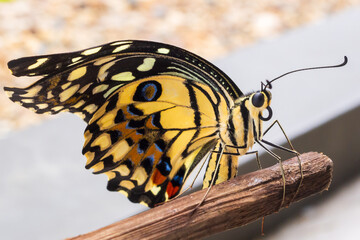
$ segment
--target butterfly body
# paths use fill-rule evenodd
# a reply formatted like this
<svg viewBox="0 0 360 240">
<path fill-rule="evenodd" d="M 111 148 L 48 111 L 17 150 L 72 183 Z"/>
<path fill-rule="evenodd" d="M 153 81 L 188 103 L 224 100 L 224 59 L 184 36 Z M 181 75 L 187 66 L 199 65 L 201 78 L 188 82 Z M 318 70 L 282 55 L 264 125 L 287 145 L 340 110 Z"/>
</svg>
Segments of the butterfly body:
<svg viewBox="0 0 360 240">
<path fill-rule="evenodd" d="M 256 141 L 262 139 L 262 111 L 270 106 L 271 94 L 266 90 L 244 95 L 231 80 L 219 69 L 200 57 L 185 50 L 165 44 L 141 41 L 120 41 L 76 52 L 23 58 L 9 62 L 9 67 L 15 76 L 30 76 L 43 75 L 43 78 L 26 88 L 5 88 L 11 100 L 38 113 L 49 113 L 54 114 L 65 111 L 73 112 L 85 120 L 88 124 L 84 134 L 85 138 L 83 153 L 87 158 L 86 169 L 92 169 L 95 174 L 104 173 L 108 178 L 108 190 L 122 192 L 133 202 L 142 203 L 150 207 L 168 200 L 178 195 L 186 179 L 198 163 L 205 157 L 209 156 L 208 164 L 204 178 L 203 187 L 209 187 L 213 181 L 215 185 L 236 176 L 238 156 L 246 154 Z M 225 155 L 219 153 L 219 148 L 224 148 Z"/>
</svg>

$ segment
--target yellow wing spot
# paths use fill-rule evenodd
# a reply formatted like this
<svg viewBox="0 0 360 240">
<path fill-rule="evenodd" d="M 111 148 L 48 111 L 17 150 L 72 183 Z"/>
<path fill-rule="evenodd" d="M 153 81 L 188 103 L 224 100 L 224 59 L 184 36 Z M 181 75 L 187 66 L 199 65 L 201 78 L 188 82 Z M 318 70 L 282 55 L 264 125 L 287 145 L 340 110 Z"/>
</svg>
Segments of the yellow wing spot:
<svg viewBox="0 0 360 240">
<path fill-rule="evenodd" d="M 116 177 L 116 176 L 115 172 L 111 171 L 105 172 L 106 176 L 107 174 L 108 180 L 110 180 Z"/>
<path fill-rule="evenodd" d="M 91 145 L 93 147 L 99 146 L 101 151 L 105 150 L 106 149 L 111 146 L 111 142 L 110 135 L 106 133 L 104 133 L 102 134 L 93 141 Z"/>
<path fill-rule="evenodd" d="M 170 49 L 166 48 L 160 48 L 156 51 L 159 53 L 164 54 L 168 54 L 170 51 Z"/>
<path fill-rule="evenodd" d="M 103 162 L 99 162 L 97 163 L 92 167 L 91 168 L 93 171 L 94 172 L 102 171 L 104 168 L 104 163 Z"/>
<path fill-rule="evenodd" d="M 40 58 L 36 60 L 38 61 L 37 62 L 33 64 L 28 67 L 28 70 L 30 70 L 34 69 L 38 67 L 48 60 L 48 58 Z"/>
<path fill-rule="evenodd" d="M 33 103 L 33 99 L 22 99 L 21 102 L 26 103 Z"/>
<path fill-rule="evenodd" d="M 124 187 L 125 188 L 130 190 L 134 188 L 135 187 L 134 183 L 128 180 L 124 180 L 120 182 L 120 186 Z"/>
<path fill-rule="evenodd" d="M 30 73 L 27 75 L 32 76 L 36 75 L 36 73 Z"/>
<path fill-rule="evenodd" d="M 13 91 L 5 91 L 5 92 L 8 97 L 8 98 L 12 98 L 12 97 L 14 93 Z"/>
<path fill-rule="evenodd" d="M 27 90 L 27 93 L 20 95 L 23 97 L 34 97 L 42 88 L 43 87 L 39 85 L 37 86 L 30 88 L 32 89 Z"/>
<path fill-rule="evenodd" d="M 93 89 L 92 93 L 95 94 L 105 91 L 109 86 L 110 85 L 103 84 L 98 86 L 97 86 Z"/>
<path fill-rule="evenodd" d="M 101 117 L 97 123 L 100 127 L 101 129 L 105 129 L 111 127 L 113 125 L 115 117 L 116 117 L 116 112 L 112 111 L 112 112 L 107 113 L 105 116 Z"/>
<path fill-rule="evenodd" d="M 87 160 L 86 165 L 90 164 L 93 160 L 95 155 L 94 152 L 91 152 L 89 151 L 84 154 Z"/>
<path fill-rule="evenodd" d="M 84 67 L 81 67 L 76 69 L 70 73 L 68 77 L 68 81 L 72 81 L 80 78 L 86 74 L 87 69 L 84 65 Z"/>
<path fill-rule="evenodd" d="M 137 181 L 137 185 L 141 185 L 144 184 L 147 179 L 148 176 L 144 168 L 142 167 L 137 167 L 130 179 L 133 180 Z"/>
<path fill-rule="evenodd" d="M 119 194 L 120 193 L 126 196 L 127 197 L 128 197 L 128 193 L 127 192 L 123 190 L 119 190 Z M 148 207 L 147 204 L 146 206 Z"/>
<path fill-rule="evenodd" d="M 147 207 L 148 207 L 148 204 L 143 201 L 139 202 L 139 204 L 143 205 Z M 126 196 L 127 196 L 127 195 L 126 194 Z"/>
<path fill-rule="evenodd" d="M 67 100 L 77 92 L 80 86 L 81 85 L 77 84 L 73 86 L 72 86 L 69 88 L 65 90 L 59 94 L 60 100 L 62 102 L 66 101 Z"/>
<path fill-rule="evenodd" d="M 91 85 L 93 84 L 91 83 L 90 83 L 86 85 L 79 90 L 79 94 L 80 92 L 81 94 L 85 92 L 90 86 Z"/>
<path fill-rule="evenodd" d="M 82 119 L 85 119 L 86 115 L 84 113 L 80 112 L 75 112 L 77 113 L 73 113 L 78 116 Z"/>
<path fill-rule="evenodd" d="M 98 82 L 104 82 L 106 77 L 107 77 L 108 73 L 109 72 L 105 72 L 100 75 L 100 72 L 98 75 L 98 80 L 97 78 Z"/>
<path fill-rule="evenodd" d="M 43 104 L 37 104 L 37 107 L 40 109 L 44 109 L 49 107 L 49 105 L 45 103 L 41 103 Z"/>
<path fill-rule="evenodd" d="M 132 45 L 130 44 L 126 44 L 115 48 L 112 52 L 112 53 L 116 53 L 124 50 L 130 47 Z"/>
<path fill-rule="evenodd" d="M 160 192 L 161 188 L 160 186 L 153 186 L 150 191 L 156 196 L 159 192 Z"/>
<path fill-rule="evenodd" d="M 67 88 L 71 85 L 71 82 L 68 82 L 64 84 L 60 87 L 63 89 L 63 90 Z"/>
<path fill-rule="evenodd" d="M 114 87 L 113 87 L 107 91 L 104 95 L 104 98 L 106 98 L 115 91 L 123 85 L 119 85 Z"/>
<path fill-rule="evenodd" d="M 103 157 L 104 158 L 108 157 L 108 156 L 112 155 L 114 159 L 114 163 L 115 162 L 122 160 L 125 156 L 126 154 L 131 148 L 125 140 L 122 140 L 114 145 Z"/>
<path fill-rule="evenodd" d="M 76 58 L 72 58 L 72 62 L 74 63 L 80 60 L 82 57 L 74 57 Z"/>
<path fill-rule="evenodd" d="M 117 74 L 113 76 L 112 77 L 111 79 L 115 81 L 130 81 L 136 78 L 132 75 L 132 72 L 128 71 L 124 72 L 122 72 Z"/>
<path fill-rule="evenodd" d="M 165 203 L 169 198 L 169 196 L 167 192 L 165 192 Z"/>
<path fill-rule="evenodd" d="M 94 62 L 95 67 L 96 66 L 99 66 L 104 64 L 116 58 L 114 57 L 108 57 L 101 59 Z"/>
<path fill-rule="evenodd" d="M 83 100 L 81 100 L 74 105 L 73 106 L 74 108 L 78 108 L 85 104 L 85 101 Z"/>
<path fill-rule="evenodd" d="M 98 47 L 86 50 L 81 53 L 83 55 L 91 55 L 96 53 L 99 52 L 102 47 L 100 47 L 102 46 Z"/>
<path fill-rule="evenodd" d="M 122 164 L 121 166 L 120 164 L 120 166 L 116 168 L 116 172 L 117 171 L 119 172 L 121 176 L 128 176 L 130 174 L 130 170 L 127 166 Z"/>
<path fill-rule="evenodd" d="M 83 109 L 85 110 L 91 114 L 95 112 L 97 109 L 97 105 L 93 104 L 91 104 L 87 106 Z"/>
<path fill-rule="evenodd" d="M 47 99 L 50 99 L 54 97 L 52 93 L 52 91 L 48 91 L 50 92 L 47 92 Z"/>
<path fill-rule="evenodd" d="M 62 110 L 63 108 L 63 106 L 55 106 L 57 107 L 53 107 L 52 110 L 56 112 Z"/>
<path fill-rule="evenodd" d="M 91 139 L 93 135 L 88 129 L 84 134 L 85 142 L 84 141 L 84 146 L 86 146 Z"/>
<path fill-rule="evenodd" d="M 105 76 L 106 77 L 108 73 L 107 70 L 117 62 L 115 61 L 111 61 L 113 62 L 109 62 L 102 66 L 99 70 L 98 75 L 98 79 L 100 82 L 105 80 Z"/>
<path fill-rule="evenodd" d="M 138 66 L 137 70 L 143 72 L 148 71 L 152 69 L 155 63 L 155 58 L 146 58 L 144 59 L 142 64 Z"/>
</svg>

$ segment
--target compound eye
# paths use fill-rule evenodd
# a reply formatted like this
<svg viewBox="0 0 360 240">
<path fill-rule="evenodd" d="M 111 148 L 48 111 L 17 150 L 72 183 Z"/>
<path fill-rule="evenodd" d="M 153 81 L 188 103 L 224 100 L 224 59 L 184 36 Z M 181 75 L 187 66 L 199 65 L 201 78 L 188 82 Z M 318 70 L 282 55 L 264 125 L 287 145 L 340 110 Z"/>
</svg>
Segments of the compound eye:
<svg viewBox="0 0 360 240">
<path fill-rule="evenodd" d="M 264 103 L 265 97 L 264 99 L 264 94 L 260 92 L 258 92 L 254 94 L 252 98 L 252 104 L 256 107 L 262 107 Z"/>
</svg>

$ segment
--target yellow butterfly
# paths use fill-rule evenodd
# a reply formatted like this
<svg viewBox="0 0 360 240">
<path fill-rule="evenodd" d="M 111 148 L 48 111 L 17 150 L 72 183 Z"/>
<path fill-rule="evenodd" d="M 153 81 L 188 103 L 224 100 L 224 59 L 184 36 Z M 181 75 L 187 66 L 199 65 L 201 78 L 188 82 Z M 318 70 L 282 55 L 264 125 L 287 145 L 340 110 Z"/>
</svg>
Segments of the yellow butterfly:
<svg viewBox="0 0 360 240">
<path fill-rule="evenodd" d="M 130 201 L 153 207 L 178 195 L 186 179 L 197 164 L 205 157 L 210 156 L 203 183 L 204 188 L 223 182 L 236 176 L 238 156 L 246 154 L 255 143 L 274 145 L 264 140 L 262 122 L 272 118 L 270 87 L 273 80 L 261 85 L 263 90 L 244 95 L 228 76 L 215 66 L 199 56 L 177 47 L 161 43 L 145 41 L 130 40 L 115 42 L 75 52 L 22 58 L 11 61 L 7 64 L 15 76 L 43 76 L 43 78 L 26 88 L 4 88 L 11 100 L 38 113 L 48 113 L 55 114 L 68 111 L 77 114 L 87 122 L 83 152 L 87 159 L 86 168 L 91 168 L 95 174 L 105 173 L 108 178 L 108 190 L 121 192 L 127 196 Z M 268 109 L 268 117 L 263 117 L 262 112 Z"/>
</svg>

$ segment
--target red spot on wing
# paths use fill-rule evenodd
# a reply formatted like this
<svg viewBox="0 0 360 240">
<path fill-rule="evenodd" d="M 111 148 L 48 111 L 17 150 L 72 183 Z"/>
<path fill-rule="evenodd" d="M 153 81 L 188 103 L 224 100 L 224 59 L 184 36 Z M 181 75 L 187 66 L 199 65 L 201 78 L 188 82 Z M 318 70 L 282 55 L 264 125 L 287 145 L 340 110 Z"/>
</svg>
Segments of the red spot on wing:
<svg viewBox="0 0 360 240">
<path fill-rule="evenodd" d="M 167 186 L 166 192 L 167 192 L 169 199 L 176 195 L 177 195 L 178 191 L 180 190 L 179 187 L 179 186 L 174 187 L 172 183 L 170 181 Z"/>
<path fill-rule="evenodd" d="M 155 185 L 159 185 L 163 183 L 167 178 L 166 176 L 162 175 L 158 169 L 155 169 L 153 174 L 152 177 L 153 182 Z"/>
</svg>

